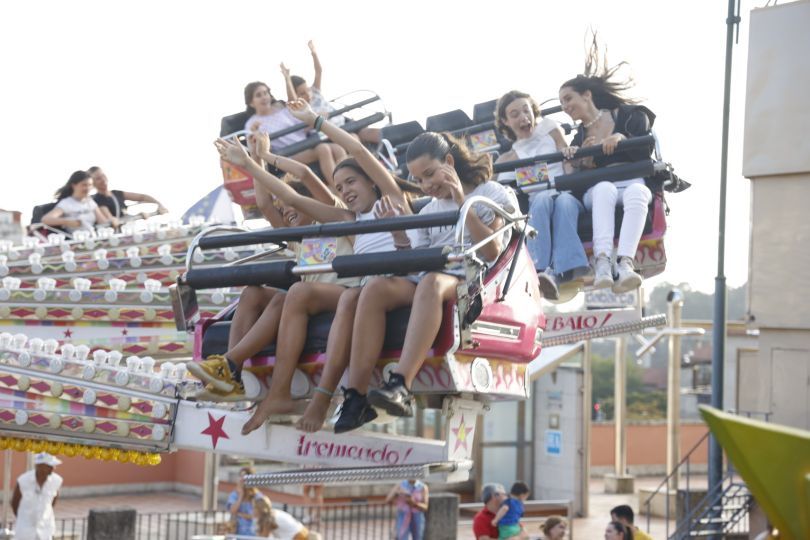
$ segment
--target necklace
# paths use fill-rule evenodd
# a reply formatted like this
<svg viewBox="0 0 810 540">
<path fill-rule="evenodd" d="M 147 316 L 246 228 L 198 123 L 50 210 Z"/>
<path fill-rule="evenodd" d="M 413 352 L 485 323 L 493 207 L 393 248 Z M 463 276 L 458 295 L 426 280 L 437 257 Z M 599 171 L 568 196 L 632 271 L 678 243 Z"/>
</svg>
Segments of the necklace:
<svg viewBox="0 0 810 540">
<path fill-rule="evenodd" d="M 583 123 L 583 127 L 587 129 L 591 127 L 593 125 L 601 118 L 603 111 L 600 109 L 594 119 L 587 123 Z"/>
</svg>

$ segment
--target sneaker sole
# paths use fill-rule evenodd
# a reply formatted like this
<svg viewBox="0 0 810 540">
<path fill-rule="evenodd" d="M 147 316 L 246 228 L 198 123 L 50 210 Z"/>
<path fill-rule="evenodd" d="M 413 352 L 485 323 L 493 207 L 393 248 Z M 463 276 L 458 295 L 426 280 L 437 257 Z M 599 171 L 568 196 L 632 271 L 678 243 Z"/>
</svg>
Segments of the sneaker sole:
<svg viewBox="0 0 810 540">
<path fill-rule="evenodd" d="M 538 278 L 539 289 L 544 299 L 555 300 L 559 298 L 559 291 L 555 286 L 546 279 Z"/>
<path fill-rule="evenodd" d="M 192 363 L 187 364 L 187 371 L 202 381 L 213 386 L 216 390 L 227 393 L 233 391 L 235 385 L 231 383 L 228 383 L 211 375 L 197 364 L 199 363 L 192 362 Z"/>
<path fill-rule="evenodd" d="M 614 286 L 614 282 L 612 278 L 605 278 L 601 280 L 594 280 L 592 287 L 594 289 L 598 289 L 611 288 Z"/>
<path fill-rule="evenodd" d="M 409 417 L 413 416 L 413 407 L 407 405 L 389 401 L 382 396 L 377 394 L 372 390 L 368 395 L 368 402 L 374 407 L 382 410 L 392 416 L 403 417 Z"/>
<path fill-rule="evenodd" d="M 348 432 L 353 431 L 360 428 L 364 425 L 376 419 L 378 415 L 373 408 L 369 407 L 370 412 L 365 415 L 364 416 L 357 425 L 342 425 L 337 422 L 334 423 L 333 429 L 334 433 L 339 434 Z"/>
<path fill-rule="evenodd" d="M 633 277 L 629 279 L 623 283 L 615 283 L 612 288 L 612 291 L 617 294 L 622 294 L 639 288 L 642 283 L 642 279 Z"/>
<path fill-rule="evenodd" d="M 229 403 L 236 402 L 251 401 L 243 394 L 222 394 L 204 389 L 193 396 L 196 401 L 205 401 Z"/>
</svg>

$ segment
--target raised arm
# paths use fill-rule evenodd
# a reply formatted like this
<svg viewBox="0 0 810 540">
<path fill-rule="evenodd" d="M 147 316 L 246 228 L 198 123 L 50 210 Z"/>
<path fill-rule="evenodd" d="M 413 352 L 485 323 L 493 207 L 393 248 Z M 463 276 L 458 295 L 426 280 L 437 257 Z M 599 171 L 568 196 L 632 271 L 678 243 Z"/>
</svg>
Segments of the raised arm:
<svg viewBox="0 0 810 540">
<path fill-rule="evenodd" d="M 331 222 L 352 220 L 356 217 L 352 212 L 337 207 L 331 206 L 299 194 L 285 183 L 270 173 L 250 158 L 241 143 L 218 139 L 215 143 L 222 159 L 242 168 L 267 190 L 286 204 L 293 206 L 319 222 Z"/>
<path fill-rule="evenodd" d="M 143 203 L 152 203 L 158 205 L 158 211 L 160 214 L 164 214 L 168 212 L 167 208 L 161 203 L 156 199 L 150 195 L 132 192 L 122 192 L 125 200 L 133 201 Z"/>
<path fill-rule="evenodd" d="M 504 504 L 500 506 L 491 523 L 492 523 L 493 526 L 497 525 L 498 523 L 504 516 L 508 511 L 508 508 L 506 504 Z"/>
<path fill-rule="evenodd" d="M 255 133 L 257 152 L 258 157 L 274 167 L 284 172 L 289 173 L 300 179 L 310 192 L 314 199 L 328 205 L 335 206 L 337 201 L 335 197 L 327 187 L 308 166 L 295 160 L 274 154 L 270 150 L 270 145 L 269 136 L 265 133 Z"/>
<path fill-rule="evenodd" d="M 321 84 L 322 78 L 322 68 L 313 40 L 308 41 L 308 46 L 312 56 L 313 62 L 314 74 L 314 78 L 313 82 L 312 87 L 316 88 L 320 91 L 322 88 Z"/>
<path fill-rule="evenodd" d="M 410 206 L 406 204 L 402 191 L 390 173 L 374 155 L 357 139 L 347 132 L 331 123 L 326 119 L 314 113 L 308 104 L 302 100 L 297 100 L 288 104 L 288 108 L 293 115 L 303 122 L 313 127 L 318 123 L 318 127 L 330 140 L 344 148 L 349 154 L 353 156 L 366 174 L 377 186 L 383 196 L 387 195 L 405 208 L 406 213 L 410 213 Z"/>
<path fill-rule="evenodd" d="M 285 85 L 288 101 L 293 101 L 297 99 L 297 94 L 291 79 L 290 71 L 283 62 L 280 65 L 280 69 L 285 80 Z"/>
</svg>

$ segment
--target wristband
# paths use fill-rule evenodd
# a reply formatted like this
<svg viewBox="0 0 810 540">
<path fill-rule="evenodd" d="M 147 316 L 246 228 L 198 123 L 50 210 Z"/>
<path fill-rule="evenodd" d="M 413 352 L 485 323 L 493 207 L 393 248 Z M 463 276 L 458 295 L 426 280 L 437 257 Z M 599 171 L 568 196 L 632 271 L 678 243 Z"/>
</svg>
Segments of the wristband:
<svg viewBox="0 0 810 540">
<path fill-rule="evenodd" d="M 318 115 L 314 123 L 313 127 L 316 132 L 321 130 L 321 128 L 324 122 L 324 117 L 320 115 Z"/>
<path fill-rule="evenodd" d="M 312 390 L 314 391 L 325 395 L 331 398 L 334 396 L 334 392 L 331 392 L 326 389 L 319 386 L 317 386 Z"/>
</svg>

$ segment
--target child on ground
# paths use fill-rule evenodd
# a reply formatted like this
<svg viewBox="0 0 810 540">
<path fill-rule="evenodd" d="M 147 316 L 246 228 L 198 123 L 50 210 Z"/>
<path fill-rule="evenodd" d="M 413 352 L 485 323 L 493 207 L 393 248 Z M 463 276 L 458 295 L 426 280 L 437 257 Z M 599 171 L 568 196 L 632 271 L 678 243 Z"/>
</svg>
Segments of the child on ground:
<svg viewBox="0 0 810 540">
<path fill-rule="evenodd" d="M 511 488 L 509 497 L 505 500 L 493 519 L 492 524 L 498 526 L 499 535 L 499 539 L 506 539 L 520 536 L 522 531 L 522 526 L 519 520 L 523 517 L 524 511 L 524 503 L 529 497 L 530 491 L 527 485 L 523 482 L 515 482 Z"/>
</svg>

